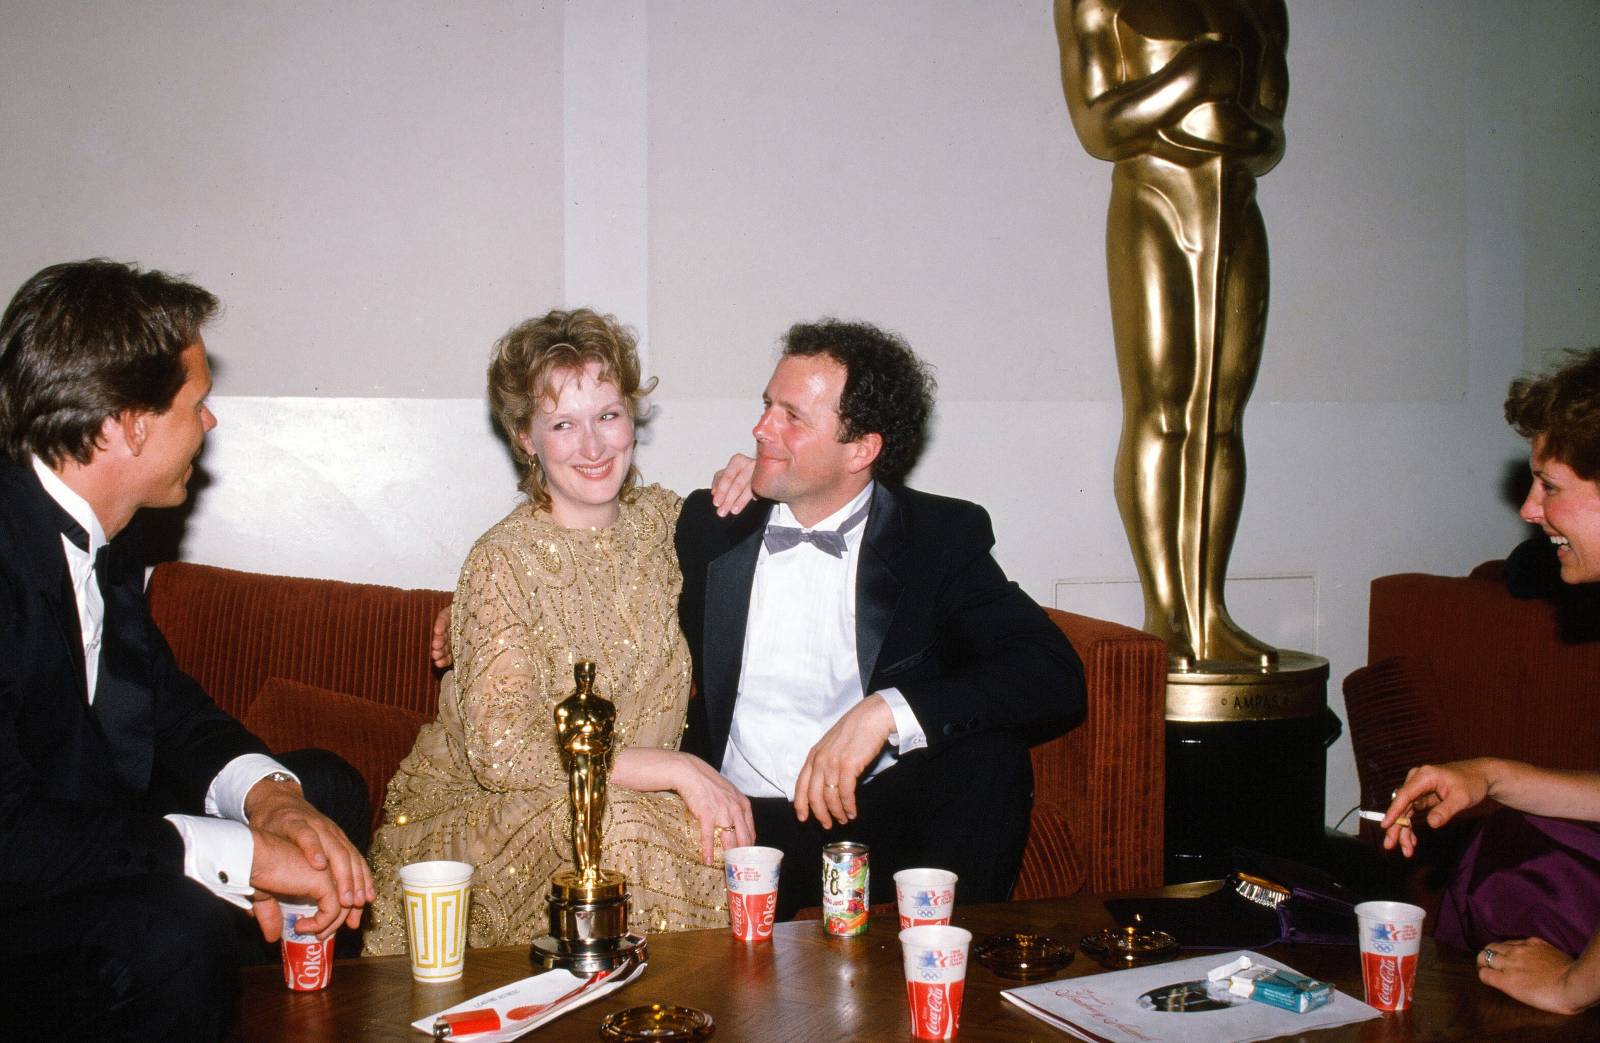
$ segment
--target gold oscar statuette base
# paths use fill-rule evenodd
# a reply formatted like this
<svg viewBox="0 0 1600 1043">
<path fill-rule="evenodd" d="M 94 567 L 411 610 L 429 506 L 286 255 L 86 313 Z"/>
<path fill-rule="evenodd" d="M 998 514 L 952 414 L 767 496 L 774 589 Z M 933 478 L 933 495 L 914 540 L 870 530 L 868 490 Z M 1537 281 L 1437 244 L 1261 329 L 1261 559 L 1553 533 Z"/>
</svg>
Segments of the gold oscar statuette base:
<svg viewBox="0 0 1600 1043">
<path fill-rule="evenodd" d="M 1329 672 L 1328 661 L 1323 657 L 1284 649 L 1279 651 L 1276 665 L 1262 669 L 1249 664 L 1202 660 L 1194 670 L 1168 672 L 1166 718 L 1170 721 L 1202 722 L 1275 720 L 1313 716 L 1326 705 L 1326 684 Z"/>
<path fill-rule="evenodd" d="M 581 975 L 613 970 L 631 961 L 643 961 L 646 957 L 646 944 L 643 936 L 627 932 L 629 901 L 626 876 L 613 870 L 600 869 L 593 882 L 586 883 L 577 871 L 564 870 L 552 875 L 548 912 L 550 934 L 535 940 L 530 949 L 530 961 L 542 970 L 562 969 Z"/>
</svg>

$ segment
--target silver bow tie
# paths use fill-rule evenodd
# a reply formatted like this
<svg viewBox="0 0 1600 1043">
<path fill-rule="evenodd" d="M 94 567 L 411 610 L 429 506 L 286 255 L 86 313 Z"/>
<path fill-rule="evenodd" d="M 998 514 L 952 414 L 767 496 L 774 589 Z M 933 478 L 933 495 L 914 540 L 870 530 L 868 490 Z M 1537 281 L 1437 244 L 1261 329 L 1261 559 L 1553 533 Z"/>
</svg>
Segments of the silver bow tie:
<svg viewBox="0 0 1600 1043">
<path fill-rule="evenodd" d="M 861 523 L 868 513 L 869 503 L 845 520 L 837 530 L 814 530 L 808 531 L 795 527 L 770 524 L 764 532 L 763 543 L 770 555 L 785 552 L 803 541 L 836 558 L 841 558 L 846 548 L 845 534 Z"/>
</svg>

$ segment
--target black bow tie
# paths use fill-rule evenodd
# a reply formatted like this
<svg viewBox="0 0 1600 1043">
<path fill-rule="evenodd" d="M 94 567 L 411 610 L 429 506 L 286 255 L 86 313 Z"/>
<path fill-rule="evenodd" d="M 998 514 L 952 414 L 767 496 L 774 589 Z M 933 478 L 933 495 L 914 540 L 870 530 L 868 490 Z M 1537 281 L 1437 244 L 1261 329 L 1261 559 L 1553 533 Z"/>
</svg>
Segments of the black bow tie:
<svg viewBox="0 0 1600 1043">
<path fill-rule="evenodd" d="M 808 531 L 794 527 L 770 524 L 764 532 L 763 543 L 770 554 L 781 553 L 803 542 L 809 544 L 833 557 L 841 558 L 846 548 L 845 535 L 864 520 L 870 506 L 870 502 L 845 520 L 837 530 L 816 530 Z"/>
<path fill-rule="evenodd" d="M 63 507 L 52 498 L 49 500 L 55 509 L 57 526 L 62 534 L 82 551 L 88 552 L 90 539 L 88 531 Z"/>
</svg>

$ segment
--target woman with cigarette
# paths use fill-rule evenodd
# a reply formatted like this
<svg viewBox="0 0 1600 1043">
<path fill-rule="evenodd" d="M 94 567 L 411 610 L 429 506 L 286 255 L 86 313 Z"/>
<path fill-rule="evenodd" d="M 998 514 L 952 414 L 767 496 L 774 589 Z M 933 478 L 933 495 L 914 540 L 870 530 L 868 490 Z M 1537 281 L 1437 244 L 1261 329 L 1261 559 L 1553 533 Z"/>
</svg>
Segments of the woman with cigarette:
<svg viewBox="0 0 1600 1043">
<path fill-rule="evenodd" d="M 1428 826 L 1438 829 L 1462 811 L 1491 798 L 1508 809 L 1490 818 L 1469 848 L 1443 899 L 1436 939 L 1478 951 L 1479 979 L 1527 1004 L 1556 1013 L 1576 1013 L 1600 1001 L 1600 825 L 1600 772 L 1547 769 L 1507 759 L 1487 757 L 1412 768 L 1384 815 L 1385 847 L 1413 855 L 1417 842 L 1409 817 L 1425 812 Z M 1530 441 L 1534 482 L 1520 513 L 1524 520 L 1541 528 L 1552 543 L 1564 584 L 1600 582 L 1600 349 L 1592 349 L 1544 378 L 1514 381 L 1505 405 L 1507 421 Z"/>
</svg>

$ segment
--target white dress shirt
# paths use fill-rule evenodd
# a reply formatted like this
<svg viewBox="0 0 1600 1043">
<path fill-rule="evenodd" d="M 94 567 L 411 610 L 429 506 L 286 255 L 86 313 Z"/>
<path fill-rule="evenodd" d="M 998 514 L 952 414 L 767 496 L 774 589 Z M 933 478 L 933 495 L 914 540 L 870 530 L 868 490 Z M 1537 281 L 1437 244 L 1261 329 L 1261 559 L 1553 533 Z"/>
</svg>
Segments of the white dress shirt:
<svg viewBox="0 0 1600 1043">
<path fill-rule="evenodd" d="M 245 823 L 244 799 L 255 784 L 272 772 L 287 771 L 271 757 L 250 753 L 232 759 L 211 782 L 205 798 L 205 816 L 165 815 L 178 831 L 185 845 L 184 874 L 239 908 L 249 908 L 250 876 L 253 865 L 253 840 Z M 31 464 L 44 489 L 90 536 L 87 552 L 63 534 L 61 539 L 77 605 L 85 662 L 88 702 L 94 704 L 104 629 L 104 600 L 94 570 L 95 555 L 108 541 L 93 508 L 35 455 Z"/>
<path fill-rule="evenodd" d="M 739 687 L 721 774 L 747 796 L 795 798 L 796 782 L 810 750 L 836 721 L 865 697 L 857 651 L 856 592 L 860 550 L 868 522 L 864 520 L 845 534 L 846 550 L 839 559 L 805 542 L 774 555 L 764 546 L 759 550 L 751 591 Z M 926 736 L 901 693 L 893 688 L 880 691 L 895 719 L 895 732 L 868 772 L 869 777 L 893 765 L 899 755 L 926 745 Z M 833 531 L 870 501 L 875 484 L 870 483 L 855 498 L 812 528 Z M 767 524 L 800 527 L 786 503 L 774 507 Z"/>
</svg>

